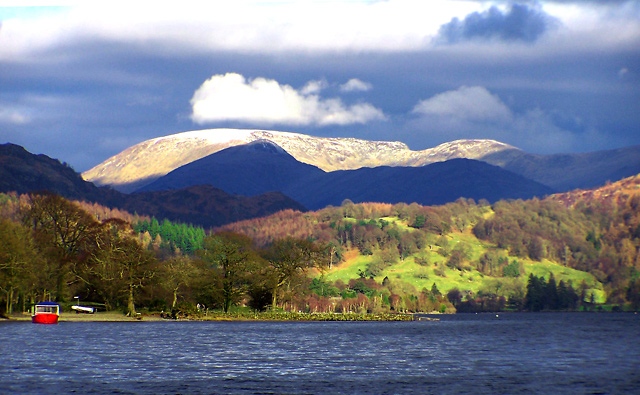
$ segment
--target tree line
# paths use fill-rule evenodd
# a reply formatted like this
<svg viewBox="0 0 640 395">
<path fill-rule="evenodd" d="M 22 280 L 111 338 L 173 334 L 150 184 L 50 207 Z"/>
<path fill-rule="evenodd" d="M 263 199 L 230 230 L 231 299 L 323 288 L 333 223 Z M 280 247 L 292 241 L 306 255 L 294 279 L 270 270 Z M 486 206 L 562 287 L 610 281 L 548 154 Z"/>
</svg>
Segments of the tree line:
<svg viewBox="0 0 640 395">
<path fill-rule="evenodd" d="M 529 311 L 533 312 L 544 311 L 572 311 L 591 308 L 594 304 L 592 295 L 586 295 L 587 286 L 583 283 L 579 285 L 579 293 L 570 282 L 566 283 L 562 280 L 557 284 L 554 276 L 551 272 L 547 281 L 543 276 L 529 275 L 525 293 L 514 293 L 508 298 L 491 293 L 485 293 L 481 292 L 475 295 L 471 295 L 455 288 L 446 293 L 448 298 L 459 312 L 466 312 L 471 313 L 484 312 L 517 311 Z"/>
<path fill-rule="evenodd" d="M 640 308 L 640 196 L 635 184 L 625 187 L 614 199 L 598 200 L 595 193 L 585 193 L 583 199 L 572 200 L 570 204 L 556 197 L 541 199 L 500 201 L 493 204 L 483 201 L 475 202 L 469 199 L 461 199 L 443 206 L 427 207 L 414 204 L 388 204 L 372 203 L 356 204 L 346 201 L 339 207 L 330 207 L 311 213 L 283 212 L 264 218 L 237 222 L 220 228 L 250 235 L 260 243 L 267 243 L 290 229 L 302 237 L 311 237 L 330 245 L 334 254 L 333 261 L 340 261 L 346 251 L 355 248 L 365 255 L 375 251 L 377 262 L 372 263 L 366 275 L 377 275 L 392 263 L 414 254 L 416 261 L 431 264 L 420 252 L 426 248 L 445 256 L 447 266 L 462 271 L 476 270 L 484 275 L 495 277 L 516 277 L 523 270 L 505 256 L 539 261 L 548 260 L 570 268 L 590 273 L 602 284 L 609 304 L 629 305 L 636 310 Z M 450 245 L 447 236 L 470 228 L 477 239 L 495 245 L 496 249 L 490 250 L 475 261 L 470 260 L 468 250 L 464 244 Z M 396 218 L 409 225 L 409 229 L 384 219 L 389 217 Z"/>
<path fill-rule="evenodd" d="M 598 201 L 582 201 L 572 207 L 567 207 L 555 199 L 503 202 L 499 202 L 493 205 L 494 214 L 489 218 L 481 218 L 472 229 L 478 239 L 489 241 L 506 250 L 512 255 L 539 261 L 546 259 L 557 262 L 565 266 L 593 274 L 604 285 L 609 303 L 618 304 L 630 302 L 636 310 L 639 306 L 637 286 L 639 278 L 640 258 L 640 194 L 633 194 L 622 197 L 618 200 L 604 204 Z"/>
<path fill-rule="evenodd" d="M 17 199 L 20 203 L 12 213 L 0 219 L 0 286 L 3 310 L 8 313 L 18 310 L 26 311 L 34 303 L 45 300 L 71 303 L 76 295 L 85 303 L 97 304 L 108 310 L 121 310 L 132 316 L 141 307 L 152 310 L 186 314 L 199 306 L 229 311 L 234 305 L 243 304 L 257 310 L 281 308 L 291 311 L 338 312 L 420 311 L 427 309 L 451 311 L 452 307 L 440 293 L 407 295 L 401 284 L 392 284 L 388 279 L 384 285 L 363 277 L 346 284 L 340 282 L 329 284 L 321 276 L 311 280 L 309 272 L 321 273 L 330 263 L 331 250 L 329 246 L 307 238 L 284 237 L 259 247 L 249 236 L 229 231 L 205 232 L 191 227 L 148 219 L 132 224 L 120 218 L 97 219 L 86 211 L 82 205 L 52 194 L 32 194 Z M 181 238 L 198 239 L 193 248 L 179 248 Z M 149 232 L 164 236 L 169 242 L 155 243 Z"/>
<path fill-rule="evenodd" d="M 185 254 L 190 255 L 194 254 L 197 250 L 202 248 L 202 244 L 206 234 L 205 230 L 201 227 L 185 224 L 172 222 L 165 218 L 161 223 L 154 216 L 150 219 L 140 219 L 131 223 L 134 231 L 141 235 L 145 244 L 152 243 L 156 250 L 164 250 L 166 254 Z"/>
<path fill-rule="evenodd" d="M 531 289 L 520 287 L 524 270 L 520 259 L 549 260 L 594 274 L 604 285 L 609 303 L 629 303 L 636 309 L 640 307 L 640 198 L 632 194 L 605 205 L 579 202 L 570 207 L 553 199 L 523 201 L 477 202 L 465 198 L 442 206 L 426 207 L 415 204 L 344 203 L 339 207 L 330 207 L 314 212 L 283 211 L 267 217 L 244 221 L 206 231 L 201 228 L 106 209 L 96 205 L 74 202 L 49 194 L 0 195 L 0 289 L 6 311 L 23 308 L 36 301 L 47 299 L 67 301 L 74 296 L 115 309 L 135 311 L 136 305 L 167 312 L 180 306 L 202 305 L 227 310 L 237 303 L 259 309 L 278 307 L 298 311 L 426 311 L 453 310 L 463 302 L 482 303 L 488 309 L 537 309 L 541 304 L 526 302 Z M 378 280 L 387 268 L 410 257 L 419 265 L 435 267 L 435 274 L 444 276 L 446 268 L 463 272 L 477 271 L 481 275 L 497 278 L 495 287 L 474 294 L 464 291 L 436 295 L 432 289 L 418 290 L 396 279 Z M 370 257 L 369 262 L 354 281 L 326 283 L 321 272 L 343 262 L 350 250 Z M 470 230 L 477 238 L 497 246 L 472 259 L 467 243 L 451 244 L 449 236 Z M 578 288 L 578 305 L 591 297 Z M 444 257 L 443 263 L 433 262 L 432 252 Z M 554 304 L 543 304 L 541 310 L 555 309 Z"/>
</svg>

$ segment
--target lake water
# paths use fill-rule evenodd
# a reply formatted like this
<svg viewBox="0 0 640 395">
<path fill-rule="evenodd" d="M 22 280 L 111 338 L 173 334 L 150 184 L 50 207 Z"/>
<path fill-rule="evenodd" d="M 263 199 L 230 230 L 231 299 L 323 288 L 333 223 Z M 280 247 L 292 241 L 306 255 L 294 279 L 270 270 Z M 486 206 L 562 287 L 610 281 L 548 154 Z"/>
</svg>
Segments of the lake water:
<svg viewBox="0 0 640 395">
<path fill-rule="evenodd" d="M 89 394 L 403 394 L 411 393 L 462 394 L 500 393 L 587 394 L 640 394 L 640 314 L 561 313 L 515 314 L 465 314 L 441 316 L 439 321 L 389 322 L 110 322 L 62 322 L 57 325 L 37 325 L 26 322 L 0 322 L 0 394 L 80 393 Z"/>
</svg>

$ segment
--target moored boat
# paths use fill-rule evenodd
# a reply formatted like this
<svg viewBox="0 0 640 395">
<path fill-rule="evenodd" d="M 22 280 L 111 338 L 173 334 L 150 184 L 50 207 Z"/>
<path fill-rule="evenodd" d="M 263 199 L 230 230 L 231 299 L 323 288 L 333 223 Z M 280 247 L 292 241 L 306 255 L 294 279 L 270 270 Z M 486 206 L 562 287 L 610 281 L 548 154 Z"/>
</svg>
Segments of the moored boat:
<svg viewBox="0 0 640 395">
<path fill-rule="evenodd" d="M 74 305 L 75 306 L 71 306 L 71 309 L 75 311 L 76 311 L 77 314 L 81 313 L 90 314 L 94 314 L 96 310 L 96 309 L 92 307 L 88 307 L 84 306 Z"/>
<path fill-rule="evenodd" d="M 35 305 L 32 316 L 32 322 L 42 324 L 57 324 L 58 322 L 60 311 L 60 304 L 53 302 L 42 302 Z"/>
</svg>

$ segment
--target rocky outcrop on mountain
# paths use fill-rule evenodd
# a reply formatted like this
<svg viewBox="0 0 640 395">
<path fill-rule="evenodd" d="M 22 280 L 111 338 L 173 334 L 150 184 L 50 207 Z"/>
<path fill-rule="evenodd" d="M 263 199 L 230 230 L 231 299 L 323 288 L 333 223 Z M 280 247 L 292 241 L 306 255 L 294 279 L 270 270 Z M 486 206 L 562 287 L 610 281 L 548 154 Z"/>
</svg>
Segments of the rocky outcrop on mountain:
<svg viewBox="0 0 640 395">
<path fill-rule="evenodd" d="M 352 138 L 324 138 L 295 133 L 257 130 L 221 129 L 211 129 L 198 131 L 186 132 L 148 140 L 129 148 L 82 174 L 85 179 L 99 185 L 109 185 L 118 190 L 125 192 L 131 192 L 139 189 L 179 167 L 229 147 L 245 144 L 259 140 L 267 140 L 279 146 L 300 162 L 312 165 L 326 171 L 355 169 L 365 167 L 390 166 L 419 166 L 455 158 L 465 158 L 474 159 L 507 149 L 516 148 L 493 140 L 461 140 L 444 144 L 437 147 L 421 151 L 411 151 L 405 143 L 397 142 L 371 141 Z"/>
</svg>

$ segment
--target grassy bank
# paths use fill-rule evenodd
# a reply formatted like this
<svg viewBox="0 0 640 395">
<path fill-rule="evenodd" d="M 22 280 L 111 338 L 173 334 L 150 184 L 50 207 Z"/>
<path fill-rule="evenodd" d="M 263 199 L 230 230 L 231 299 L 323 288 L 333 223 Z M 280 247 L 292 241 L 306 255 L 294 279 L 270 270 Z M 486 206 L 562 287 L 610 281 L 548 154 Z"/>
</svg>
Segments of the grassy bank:
<svg viewBox="0 0 640 395">
<path fill-rule="evenodd" d="M 454 233 L 446 237 L 449 243 L 449 249 L 453 250 L 458 245 L 465 245 L 466 259 L 461 265 L 463 269 L 446 266 L 448 258 L 439 253 L 440 248 L 436 246 L 431 250 L 425 250 L 397 261 L 384 269 L 374 279 L 381 284 L 385 277 L 392 281 L 398 281 L 414 288 L 407 291 L 416 293 L 424 289 L 430 289 L 434 283 L 440 291 L 445 294 L 454 288 L 476 294 L 480 292 L 493 293 L 507 298 L 517 290 L 526 290 L 529 274 L 548 279 L 553 272 L 556 282 L 562 280 L 576 288 L 585 283 L 587 296 L 593 295 L 595 303 L 603 303 L 607 300 L 602 284 L 592 274 L 567 267 L 546 259 L 538 261 L 520 257 L 509 256 L 507 250 L 498 250 L 495 246 L 477 239 L 468 232 L 466 233 Z M 361 255 L 356 249 L 346 252 L 343 263 L 334 266 L 324 274 L 324 280 L 330 283 L 340 280 L 346 284 L 352 279 L 360 277 L 360 273 L 366 272 L 368 265 L 375 260 L 375 255 Z M 482 273 L 477 270 L 476 263 L 484 253 L 500 251 L 508 261 L 521 263 L 522 271 L 517 278 L 505 277 L 500 270 L 495 276 Z M 419 264 L 416 258 L 429 262 L 426 264 Z"/>
<path fill-rule="evenodd" d="M 412 315 L 404 314 L 391 314 L 387 313 L 377 314 L 363 314 L 349 313 L 345 314 L 333 313 L 303 313 L 281 312 L 255 312 L 239 311 L 230 313 L 216 312 L 210 312 L 201 315 L 182 318 L 179 320 L 206 321 L 411 321 L 414 319 Z M 149 314 L 141 315 L 137 318 L 129 317 L 120 312 L 100 312 L 93 314 L 78 314 L 71 312 L 64 312 L 60 314 L 59 322 L 126 322 L 149 321 L 174 321 L 170 319 L 164 319 L 156 314 Z M 9 320 L 20 321 L 31 321 L 31 315 L 18 313 L 10 316 Z"/>
<path fill-rule="evenodd" d="M 413 321 L 413 315 L 405 314 L 391 314 L 387 313 L 373 314 L 366 314 L 348 313 L 344 314 L 338 313 L 306 313 L 284 312 L 235 312 L 231 313 L 213 312 L 194 319 L 202 320 L 221 321 L 241 320 L 272 321 Z"/>
<path fill-rule="evenodd" d="M 94 314 L 77 314 L 74 312 L 62 312 L 59 318 L 59 322 L 129 322 L 140 321 L 140 319 L 129 317 L 121 312 L 115 312 L 98 312 Z M 20 321 L 31 321 L 31 315 L 28 313 L 16 313 L 9 316 L 9 320 Z M 158 316 L 152 315 L 145 315 L 140 318 L 149 321 L 158 321 L 162 319 Z"/>
</svg>

